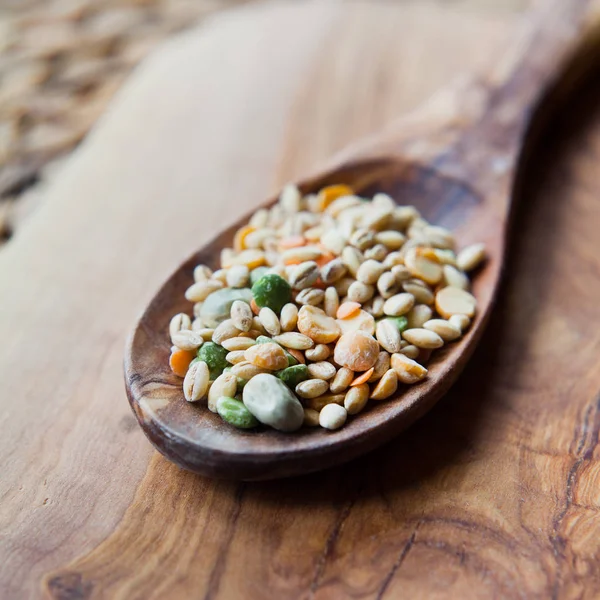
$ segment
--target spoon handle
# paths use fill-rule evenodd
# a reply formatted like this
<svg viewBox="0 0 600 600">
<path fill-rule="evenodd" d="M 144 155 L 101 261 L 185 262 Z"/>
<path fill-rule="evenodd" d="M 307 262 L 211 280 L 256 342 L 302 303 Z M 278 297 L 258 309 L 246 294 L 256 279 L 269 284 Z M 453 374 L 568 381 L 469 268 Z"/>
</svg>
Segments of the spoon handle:
<svg viewBox="0 0 600 600">
<path fill-rule="evenodd" d="M 558 106 L 588 72 L 600 62 L 600 0 L 544 0 L 527 13 L 503 57 L 485 77 L 474 82 L 480 100 L 458 142 L 446 159 L 448 163 L 459 163 L 463 169 L 469 169 L 469 179 L 477 180 L 482 190 L 494 189 L 500 181 L 511 182 L 524 145 L 536 123 L 548 115 L 553 107 Z"/>
<path fill-rule="evenodd" d="M 517 163 L 534 125 L 541 123 L 592 67 L 600 63 L 600 0 L 539 0 L 534 8 L 525 13 L 502 58 L 488 72 L 457 81 L 437 94 L 419 110 L 392 123 L 387 129 L 339 154 L 332 163 L 339 164 L 350 160 L 386 156 L 397 156 L 433 167 L 439 172 L 462 181 L 467 181 L 472 189 L 499 218 L 504 219 L 508 215 Z"/>
</svg>

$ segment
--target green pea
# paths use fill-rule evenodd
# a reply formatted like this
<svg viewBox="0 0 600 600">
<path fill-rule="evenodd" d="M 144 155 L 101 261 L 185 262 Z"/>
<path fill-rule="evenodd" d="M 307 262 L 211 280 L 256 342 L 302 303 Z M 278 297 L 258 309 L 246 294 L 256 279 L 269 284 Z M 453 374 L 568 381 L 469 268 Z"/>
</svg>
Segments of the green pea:
<svg viewBox="0 0 600 600">
<path fill-rule="evenodd" d="M 259 335 L 256 339 L 256 344 L 273 343 L 273 340 L 269 337 L 263 335 Z"/>
<path fill-rule="evenodd" d="M 208 327 L 215 327 L 224 320 L 230 318 L 230 310 L 232 305 L 235 300 L 241 300 L 249 303 L 252 298 L 252 291 L 248 288 L 223 288 L 212 293 L 206 298 L 202 305 L 200 312 L 200 316 L 204 324 Z"/>
<path fill-rule="evenodd" d="M 253 286 L 259 279 L 260 279 L 269 272 L 269 267 L 263 266 L 259 266 L 261 267 L 257 267 L 251 271 L 250 276 L 250 281 Z"/>
<path fill-rule="evenodd" d="M 400 316 L 398 317 L 387 317 L 387 319 L 395 324 L 398 329 L 400 333 L 402 333 L 407 329 L 408 323 L 407 318 L 404 316 Z"/>
<path fill-rule="evenodd" d="M 224 369 L 230 366 L 226 359 L 228 352 L 225 348 L 213 342 L 206 342 L 199 348 L 197 353 L 198 359 L 204 361 L 208 365 L 210 374 L 210 380 L 214 380 L 220 375 L 221 375 Z"/>
<path fill-rule="evenodd" d="M 298 365 L 299 361 L 291 354 L 286 350 L 284 349 L 285 354 L 288 361 L 288 367 L 292 367 Z"/>
<path fill-rule="evenodd" d="M 237 381 L 237 389 L 241 391 L 247 383 L 249 381 L 245 379 L 240 377 L 236 377 Z"/>
<path fill-rule="evenodd" d="M 276 376 L 282 380 L 285 384 L 293 390 L 301 382 L 309 378 L 309 374 L 307 366 L 302 364 L 297 364 L 277 372 Z"/>
<path fill-rule="evenodd" d="M 278 315 L 284 305 L 291 301 L 292 295 L 290 286 L 287 281 L 280 276 L 274 273 L 270 273 L 263 276 L 252 285 L 252 292 L 255 302 L 260 308 L 269 307 Z"/>
<path fill-rule="evenodd" d="M 240 429 L 248 429 L 256 427 L 259 423 L 257 420 L 240 400 L 229 397 L 223 396 L 218 398 L 217 403 L 217 412 L 224 421 Z"/>
</svg>

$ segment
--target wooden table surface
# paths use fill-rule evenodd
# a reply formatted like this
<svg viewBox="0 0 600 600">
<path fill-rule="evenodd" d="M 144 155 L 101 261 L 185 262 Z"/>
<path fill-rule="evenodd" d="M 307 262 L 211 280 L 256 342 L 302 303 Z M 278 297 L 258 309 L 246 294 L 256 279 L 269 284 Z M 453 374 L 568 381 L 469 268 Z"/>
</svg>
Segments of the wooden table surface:
<svg viewBox="0 0 600 600">
<path fill-rule="evenodd" d="M 339 598 L 600 598 L 600 361 L 600 240 L 600 171 L 600 85 L 587 85 L 554 121 L 528 167 L 506 279 L 494 317 L 478 353 L 450 394 L 425 418 L 390 445 L 340 468 L 293 480 L 262 483 L 215 482 L 182 471 L 155 453 L 135 423 L 124 394 L 121 362 L 125 337 L 136 315 L 179 259 L 286 181 L 310 170 L 349 142 L 388 124 L 460 73 L 496 58 L 515 17 L 510 9 L 476 12 L 451 5 L 317 2 L 256 5 L 228 13 L 170 43 L 140 69 L 52 187 L 42 207 L 0 254 L 0 424 L 0 598 L 232 599 Z"/>
</svg>

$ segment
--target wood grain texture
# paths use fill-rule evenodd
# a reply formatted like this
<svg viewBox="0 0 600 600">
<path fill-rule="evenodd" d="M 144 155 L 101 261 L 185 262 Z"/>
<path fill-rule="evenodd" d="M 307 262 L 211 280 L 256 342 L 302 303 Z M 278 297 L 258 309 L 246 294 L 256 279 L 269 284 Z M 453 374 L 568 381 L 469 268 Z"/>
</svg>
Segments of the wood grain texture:
<svg viewBox="0 0 600 600">
<path fill-rule="evenodd" d="M 507 281 L 478 358 L 433 413 L 391 444 L 344 467 L 283 483 L 237 484 L 210 481 L 184 472 L 152 452 L 133 420 L 122 391 L 121 358 L 126 328 L 170 269 L 213 230 L 233 221 L 232 208 L 256 204 L 280 183 L 301 174 L 355 137 L 376 130 L 462 69 L 487 58 L 504 34 L 505 23 L 413 6 L 353 4 L 344 8 L 321 4 L 311 9 L 282 7 L 236 12 L 171 46 L 142 68 L 54 187 L 48 201 L 0 255 L 0 279 L 11 292 L 1 297 L 0 337 L 3 475 L 0 479 L 0 596 L 72 598 L 272 598 L 519 597 L 594 598 L 600 594 L 597 570 L 599 530 L 599 335 L 592 325 L 600 319 L 597 246 L 600 137 L 599 89 L 590 88 L 554 125 L 529 175 Z M 334 69 L 343 51 L 355 58 L 352 70 Z"/>
</svg>

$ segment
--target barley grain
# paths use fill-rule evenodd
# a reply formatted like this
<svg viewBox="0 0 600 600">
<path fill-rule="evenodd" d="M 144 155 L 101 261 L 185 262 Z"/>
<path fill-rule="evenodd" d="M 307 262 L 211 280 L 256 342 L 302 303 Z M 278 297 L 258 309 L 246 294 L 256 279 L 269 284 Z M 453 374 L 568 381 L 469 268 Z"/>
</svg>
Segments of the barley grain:
<svg viewBox="0 0 600 600">
<path fill-rule="evenodd" d="M 169 329 L 170 337 L 172 338 L 174 334 L 182 330 L 188 330 L 192 328 L 191 318 L 186 313 L 177 313 L 171 320 L 169 325 Z"/>
<path fill-rule="evenodd" d="M 391 353 L 395 353 L 399 351 L 401 347 L 401 335 L 399 330 L 395 323 L 387 319 L 383 319 L 377 323 L 376 330 L 376 338 L 382 348 Z"/>
<path fill-rule="evenodd" d="M 284 305 L 281 311 L 280 316 L 280 322 L 282 330 L 285 332 L 293 331 L 296 327 L 298 315 L 298 310 L 297 306 L 293 303 L 289 303 Z"/>
<path fill-rule="evenodd" d="M 351 388 L 346 392 L 344 399 L 344 407 L 350 415 L 355 415 L 362 411 L 368 402 L 370 391 L 369 385 L 365 383 L 365 384 L 358 385 Z"/>
<path fill-rule="evenodd" d="M 321 361 L 308 364 L 308 369 L 309 373 L 312 377 L 316 379 L 329 380 L 333 378 L 336 373 L 336 369 L 332 363 L 325 361 Z"/>
<path fill-rule="evenodd" d="M 417 346 L 418 348 L 433 349 L 443 346 L 444 342 L 442 338 L 436 333 L 427 329 L 421 328 L 417 328 L 413 329 L 407 329 L 402 334 L 403 338 L 413 345 Z"/>
<path fill-rule="evenodd" d="M 312 427 L 319 426 L 319 412 L 313 409 L 309 408 L 304 408 L 304 416 L 303 425 L 308 427 Z"/>
<path fill-rule="evenodd" d="M 435 306 L 438 313 L 443 317 L 447 319 L 455 314 L 463 314 L 471 318 L 474 316 L 477 304 L 476 299 L 469 292 L 453 287 L 446 287 L 437 292 L 435 299 Z"/>
<path fill-rule="evenodd" d="M 434 303 L 434 295 L 430 289 L 411 280 L 402 284 L 404 291 L 413 295 L 415 302 L 429 305 Z"/>
<path fill-rule="evenodd" d="M 443 270 L 444 281 L 447 286 L 455 287 L 464 290 L 469 290 L 469 280 L 465 273 L 450 265 L 444 265 Z"/>
<path fill-rule="evenodd" d="M 299 292 L 296 297 L 296 303 L 303 305 L 318 306 L 322 304 L 324 300 L 324 291 L 320 289 L 316 288 L 307 288 Z"/>
<path fill-rule="evenodd" d="M 403 254 L 398 251 L 391 251 L 386 257 L 383 262 L 383 264 L 386 269 L 390 269 L 395 266 L 404 265 L 404 261 Z"/>
<path fill-rule="evenodd" d="M 389 316 L 400 316 L 409 312 L 415 304 L 415 297 L 409 293 L 401 293 L 390 297 L 385 302 L 383 306 L 383 313 Z"/>
<path fill-rule="evenodd" d="M 272 338 L 273 340 L 284 347 L 299 350 L 305 350 L 313 347 L 315 342 L 309 337 L 301 333 L 293 332 L 286 332 Z"/>
<path fill-rule="evenodd" d="M 325 265 L 321 268 L 320 277 L 324 284 L 331 284 L 337 281 L 343 277 L 347 273 L 347 268 L 339 257 L 330 261 Z"/>
<path fill-rule="evenodd" d="M 455 314 L 449 317 L 449 322 L 456 327 L 463 333 L 467 330 L 470 324 L 471 320 L 466 315 L 462 314 Z"/>
<path fill-rule="evenodd" d="M 263 307 L 260 311 L 258 317 L 264 328 L 270 335 L 274 336 L 278 335 L 281 331 L 281 325 L 279 320 L 275 312 L 271 308 L 267 307 Z"/>
<path fill-rule="evenodd" d="M 320 273 L 319 267 L 316 262 L 312 261 L 306 261 L 298 265 L 292 270 L 289 278 L 289 282 L 293 289 L 302 290 L 312 287 L 319 277 Z"/>
<path fill-rule="evenodd" d="M 338 293 L 335 287 L 331 286 L 325 289 L 324 296 L 324 301 L 323 299 L 325 313 L 329 316 L 332 317 L 336 316 L 339 306 L 340 302 Z"/>
<path fill-rule="evenodd" d="M 467 272 L 473 270 L 481 264 L 485 258 L 485 244 L 474 244 L 465 248 L 459 252 L 456 260 L 458 267 Z"/>
<path fill-rule="evenodd" d="M 236 288 L 242 288 L 247 286 L 249 281 L 249 270 L 247 266 L 243 265 L 235 265 L 226 271 L 226 282 L 229 287 Z"/>
<path fill-rule="evenodd" d="M 347 389 L 354 378 L 354 373 L 352 370 L 345 367 L 343 367 L 338 370 L 336 374 L 332 380 L 329 387 L 330 391 L 334 394 L 338 394 L 345 391 Z"/>
<path fill-rule="evenodd" d="M 325 405 L 319 414 L 319 424 L 324 428 L 330 430 L 336 430 L 340 428 L 345 424 L 348 414 L 345 408 L 336 404 Z"/>
<path fill-rule="evenodd" d="M 347 296 L 347 294 L 351 284 L 355 281 L 352 277 L 343 277 L 337 281 L 333 284 L 340 298 Z"/>
<path fill-rule="evenodd" d="M 289 183 L 283 187 L 279 199 L 279 205 L 284 213 L 297 213 L 300 209 L 301 199 L 302 197 L 300 192 L 296 185 Z"/>
<path fill-rule="evenodd" d="M 245 357 L 245 351 L 230 351 L 226 356 L 226 361 L 233 365 L 233 364 L 237 364 L 241 362 L 246 360 Z"/>
<path fill-rule="evenodd" d="M 379 244 L 381 244 L 387 248 L 388 250 L 393 251 L 400 249 L 406 240 L 406 238 L 401 232 L 397 231 L 389 230 L 385 230 L 387 231 L 382 231 L 375 234 L 375 241 Z"/>
<path fill-rule="evenodd" d="M 408 328 L 418 328 L 422 327 L 424 323 L 432 318 L 433 313 L 432 309 L 428 306 L 423 304 L 416 304 L 406 315 Z"/>
<path fill-rule="evenodd" d="M 230 312 L 231 319 L 234 325 L 238 330 L 247 332 L 252 328 L 254 316 L 250 307 L 246 302 L 239 300 L 235 300 L 232 304 Z"/>
<path fill-rule="evenodd" d="M 186 290 L 185 295 L 186 299 L 192 302 L 202 302 L 213 292 L 224 287 L 222 282 L 215 280 L 207 280 L 203 281 L 200 281 L 193 284 Z"/>
<path fill-rule="evenodd" d="M 348 289 L 347 295 L 349 300 L 355 302 L 361 303 L 361 304 L 366 302 L 372 298 L 374 294 L 375 288 L 373 285 L 366 284 L 362 282 L 358 281 L 354 281 Z"/>
<path fill-rule="evenodd" d="M 453 324 L 446 320 L 440 319 L 433 319 L 423 323 L 423 328 L 434 332 L 440 336 L 445 342 L 456 340 L 461 336 L 461 330 Z"/>
<path fill-rule="evenodd" d="M 355 277 L 357 273 L 360 266 L 364 260 L 364 256 L 360 250 L 351 246 L 346 246 L 343 251 L 341 258 L 343 263 L 352 276 Z"/>
<path fill-rule="evenodd" d="M 234 397 L 237 390 L 237 377 L 232 373 L 223 373 L 217 377 L 210 387 L 208 394 L 208 407 L 211 412 L 217 412 L 217 402 L 219 398 L 223 396 L 228 397 Z"/>
<path fill-rule="evenodd" d="M 193 274 L 195 282 L 205 281 L 211 278 L 213 272 L 210 268 L 205 265 L 200 264 L 195 267 Z"/>
<path fill-rule="evenodd" d="M 409 358 L 414 360 L 417 359 L 420 353 L 420 349 L 416 346 L 412 345 L 405 345 L 399 352 L 399 353 L 404 355 Z"/>
<path fill-rule="evenodd" d="M 247 337 L 233 337 L 223 341 L 221 345 L 229 351 L 247 350 L 248 348 L 256 343 L 254 339 Z"/>
<path fill-rule="evenodd" d="M 324 344 L 317 344 L 314 348 L 305 350 L 305 355 L 306 359 L 317 362 L 318 361 L 323 361 L 330 357 L 331 351 L 328 345 Z"/>
<path fill-rule="evenodd" d="M 385 351 L 381 351 L 378 356 L 373 368 L 374 370 L 370 377 L 369 377 L 368 383 L 374 382 L 379 380 L 390 367 L 390 354 Z M 402 339 L 400 344 L 402 346 Z"/>
<path fill-rule="evenodd" d="M 356 277 L 358 281 L 364 284 L 372 285 L 376 283 L 383 272 L 385 268 L 380 262 L 371 259 L 367 259 L 359 267 Z"/>
<path fill-rule="evenodd" d="M 385 299 L 389 298 L 399 292 L 400 284 L 392 272 L 389 271 L 382 274 L 379 278 L 377 282 L 377 288 L 382 297 Z"/>
<path fill-rule="evenodd" d="M 176 332 L 171 336 L 171 340 L 174 345 L 181 349 L 190 351 L 195 350 L 201 346 L 204 342 L 204 340 L 198 332 L 190 330 L 181 330 Z"/>
<path fill-rule="evenodd" d="M 291 262 L 298 263 L 309 261 L 314 261 L 322 256 L 323 252 L 318 246 L 305 246 L 303 247 L 292 248 L 284 251 L 281 256 L 281 260 L 286 264 L 290 264 Z"/>
<path fill-rule="evenodd" d="M 387 248 L 382 244 L 376 244 L 364 251 L 364 255 L 365 259 L 371 259 L 380 262 L 384 260 L 388 253 Z"/>
<path fill-rule="evenodd" d="M 398 377 L 394 369 L 389 369 L 381 378 L 371 393 L 370 398 L 374 400 L 381 400 L 386 399 L 393 395 L 396 391 L 398 386 Z"/>
<path fill-rule="evenodd" d="M 395 371 L 399 381 L 406 384 L 413 384 L 423 379 L 428 373 L 427 369 L 415 361 L 400 353 L 396 354 L 393 354 L 391 358 L 391 368 Z"/>
<path fill-rule="evenodd" d="M 183 386 L 184 397 L 189 402 L 195 402 L 205 397 L 208 391 L 209 383 L 209 370 L 207 364 L 202 361 L 196 361 L 191 364 L 184 379 Z"/>
<path fill-rule="evenodd" d="M 295 391 L 298 396 L 308 399 L 315 398 L 324 394 L 328 391 L 329 385 L 327 381 L 320 378 L 313 378 L 301 382 L 296 386 Z"/>
<path fill-rule="evenodd" d="M 242 332 L 242 330 L 235 326 L 233 319 L 227 319 L 220 323 L 214 330 L 212 338 L 212 341 L 217 344 L 222 345 L 222 342 L 226 340 L 231 338 L 238 337 Z"/>
<path fill-rule="evenodd" d="M 320 239 L 320 243 L 326 248 L 335 254 L 339 256 L 342 252 L 347 242 L 346 236 L 338 229 L 330 229 L 323 234 Z"/>
</svg>

